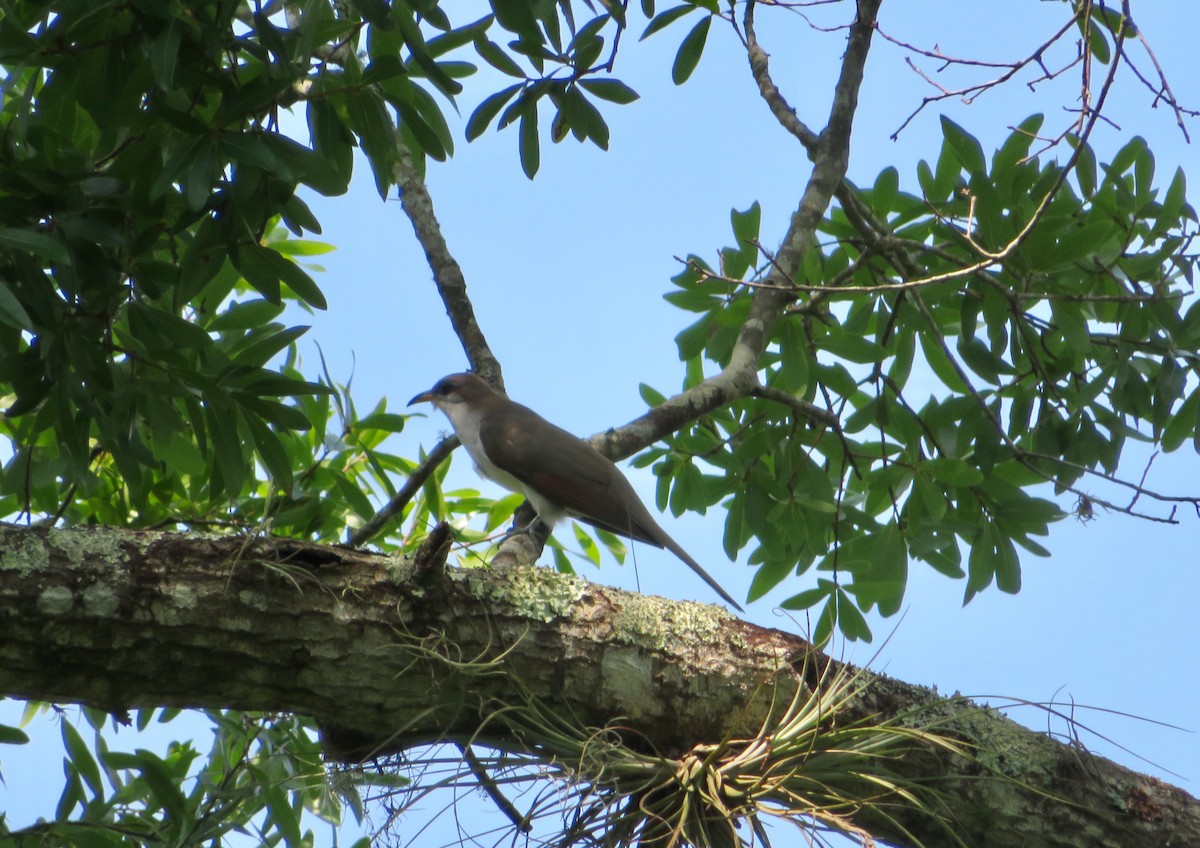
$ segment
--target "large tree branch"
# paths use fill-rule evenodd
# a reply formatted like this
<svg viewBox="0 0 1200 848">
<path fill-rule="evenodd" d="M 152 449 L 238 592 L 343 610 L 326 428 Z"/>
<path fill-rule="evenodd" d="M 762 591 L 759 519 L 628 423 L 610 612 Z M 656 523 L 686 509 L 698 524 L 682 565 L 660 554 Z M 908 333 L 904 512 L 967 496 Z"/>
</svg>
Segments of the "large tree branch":
<svg viewBox="0 0 1200 848">
<path fill-rule="evenodd" d="M 817 136 L 800 122 L 768 76 L 766 55 L 753 38 L 753 6 L 748 6 L 746 22 L 751 70 L 774 114 L 805 144 L 814 165 L 801 199 L 763 286 L 755 289 L 748 315 L 741 327 L 729 362 L 722 371 L 621 427 L 594 438 L 602 450 L 615 459 L 631 455 L 698 418 L 734 400 L 758 394 L 760 383 L 758 376 L 759 363 L 770 342 L 775 325 L 799 293 L 792 287 L 806 252 L 815 242 L 817 229 L 845 175 L 854 116 L 878 10 L 882 0 L 859 0 L 857 17 L 852 24 L 826 127 Z"/>
<path fill-rule="evenodd" d="M 732 734 L 753 736 L 776 702 L 811 682 L 812 647 L 799 637 L 742 623 L 711 607 L 651 599 L 592 585 L 542 569 L 443 571 L 444 545 L 430 545 L 426 560 L 406 561 L 290 541 L 81 528 L 67 531 L 0 526 L 0 601 L 8 613 L 0 621 L 0 695 L 92 704 L 110 710 L 153 705 L 295 711 L 316 717 L 331 756 L 354 759 L 439 739 L 470 739 L 485 724 L 487 744 L 513 751 L 527 750 L 540 740 L 505 730 L 496 708 L 535 699 L 554 715 L 568 716 L 583 729 L 620 725 L 629 744 L 651 739 L 667 758 Z M 879 720 L 917 708 L 941 716 L 939 727 L 978 748 L 973 759 L 919 748 L 889 766 L 935 788 L 958 836 L 971 846 L 1200 845 L 1200 803 L 1177 789 L 1021 727 L 990 710 L 878 675 L 867 675 L 866 687 L 840 721 Z M 897 820 L 933 847 L 952 843 L 921 816 L 902 812 Z M 862 811 L 855 821 L 883 838 L 899 839 L 897 827 Z"/>
</svg>

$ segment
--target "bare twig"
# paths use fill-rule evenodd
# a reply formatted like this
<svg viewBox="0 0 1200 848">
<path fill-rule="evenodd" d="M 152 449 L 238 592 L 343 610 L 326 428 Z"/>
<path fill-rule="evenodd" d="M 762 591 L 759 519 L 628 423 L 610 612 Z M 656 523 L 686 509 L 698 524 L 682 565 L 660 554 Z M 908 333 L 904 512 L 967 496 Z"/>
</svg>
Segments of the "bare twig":
<svg viewBox="0 0 1200 848">
<path fill-rule="evenodd" d="M 356 547 L 367 543 L 379 533 L 391 518 L 401 513 L 405 507 L 441 463 L 460 443 L 457 437 L 452 435 L 441 440 L 412 474 L 408 478 L 394 497 L 367 522 L 348 537 L 348 544 Z"/>
</svg>

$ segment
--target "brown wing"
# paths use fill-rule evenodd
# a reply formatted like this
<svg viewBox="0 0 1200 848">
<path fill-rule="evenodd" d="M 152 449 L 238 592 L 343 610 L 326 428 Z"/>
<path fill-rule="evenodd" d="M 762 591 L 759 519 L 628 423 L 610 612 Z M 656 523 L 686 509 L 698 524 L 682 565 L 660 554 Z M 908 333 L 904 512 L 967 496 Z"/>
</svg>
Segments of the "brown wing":
<svg viewBox="0 0 1200 848">
<path fill-rule="evenodd" d="M 480 441 L 491 462 L 546 498 L 560 505 L 571 515 L 610 532 L 659 547 L 664 545 L 652 532 L 657 528 L 632 488 L 616 466 L 586 442 L 547 421 L 524 406 L 513 404 L 507 415 L 486 417 L 480 426 Z"/>
<path fill-rule="evenodd" d="M 741 612 L 741 607 L 717 582 L 658 525 L 620 470 L 588 443 L 547 421 L 526 407 L 514 403 L 506 416 L 486 416 L 480 426 L 480 442 L 489 459 L 497 466 L 580 520 L 633 540 L 671 551 L 693 570 L 725 600 Z"/>
</svg>

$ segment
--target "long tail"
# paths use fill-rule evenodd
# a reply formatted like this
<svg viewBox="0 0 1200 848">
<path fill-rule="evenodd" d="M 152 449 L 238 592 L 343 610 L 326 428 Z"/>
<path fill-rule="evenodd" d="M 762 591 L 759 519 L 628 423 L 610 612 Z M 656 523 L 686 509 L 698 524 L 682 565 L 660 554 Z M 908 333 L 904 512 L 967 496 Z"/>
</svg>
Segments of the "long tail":
<svg viewBox="0 0 1200 848">
<path fill-rule="evenodd" d="M 633 491 L 625 479 L 614 466 L 614 482 L 619 480 L 628 490 L 628 496 L 637 508 L 635 514 L 630 514 L 629 501 L 621 506 L 625 519 L 622 524 L 585 515 L 574 515 L 577 519 L 624 537 L 670 551 L 686 564 L 726 602 L 740 613 L 746 612 L 703 568 L 657 524 Z"/>
<path fill-rule="evenodd" d="M 693 558 L 668 536 L 664 532 L 664 538 L 661 540 L 665 548 L 673 553 L 686 564 L 725 601 L 740 613 L 746 612 L 720 585 L 717 581 L 706 572 Z"/>
</svg>

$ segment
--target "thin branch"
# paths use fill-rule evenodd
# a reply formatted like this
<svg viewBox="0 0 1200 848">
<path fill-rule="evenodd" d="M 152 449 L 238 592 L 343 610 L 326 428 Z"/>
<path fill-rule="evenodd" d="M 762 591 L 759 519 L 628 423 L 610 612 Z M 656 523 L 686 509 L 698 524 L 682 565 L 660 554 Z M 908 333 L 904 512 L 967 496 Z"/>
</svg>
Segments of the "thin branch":
<svg viewBox="0 0 1200 848">
<path fill-rule="evenodd" d="M 532 824 L 527 817 L 522 815 L 504 795 L 474 753 L 469 743 L 456 743 L 468 768 L 476 780 L 478 784 L 498 808 L 510 821 L 519 832 L 528 834 L 532 829 Z"/>
<path fill-rule="evenodd" d="M 905 60 L 910 68 L 940 93 L 924 97 L 919 105 L 890 136 L 895 141 L 906 128 L 927 106 L 940 101 L 956 97 L 969 104 L 985 92 L 1005 84 L 1030 65 L 1040 67 L 1044 76 L 1028 84 L 1032 87 L 1038 83 L 1055 78 L 1082 60 L 1082 53 L 1066 66 L 1054 71 L 1047 68 L 1043 61 L 1044 54 L 1073 27 L 1079 15 L 1078 11 L 1056 32 L 1024 58 L 1008 62 L 992 62 L 944 55 L 939 49 L 925 49 L 892 36 L 877 28 L 882 38 L 908 52 L 942 62 L 942 67 L 939 72 L 950 66 L 972 67 L 1004 70 L 998 76 L 983 82 L 955 89 L 945 87 L 935 81 L 907 56 Z"/>
<path fill-rule="evenodd" d="M 1140 29 L 1135 27 L 1133 35 L 1141 44 L 1156 71 L 1159 81 L 1157 86 L 1150 82 L 1142 73 L 1124 49 L 1117 51 L 1135 75 L 1155 97 L 1152 108 L 1156 107 L 1159 100 L 1168 104 L 1175 115 L 1176 121 L 1185 140 L 1190 143 L 1191 139 L 1185 124 L 1185 116 L 1194 118 L 1200 115 L 1200 111 L 1184 108 L 1175 97 L 1156 55 Z M 1123 12 L 1127 20 L 1129 19 L 1129 6 L 1127 0 L 1123 4 Z"/>
<path fill-rule="evenodd" d="M 802 417 L 823 425 L 836 428 L 838 423 L 837 417 L 830 411 L 783 390 L 773 387 L 760 385 L 751 392 L 753 396 L 778 402 L 789 407 Z"/>
<path fill-rule="evenodd" d="M 802 121 L 775 84 L 769 73 L 769 56 L 758 43 L 754 22 L 756 0 L 747 0 L 743 21 L 747 53 L 752 75 L 758 85 L 760 94 L 776 118 L 785 129 L 796 137 L 812 156 L 820 137 Z"/>
<path fill-rule="evenodd" d="M 1200 517 L 1200 496 L 1178 496 L 1164 495 L 1144 487 L 1145 477 L 1144 473 L 1141 483 L 1133 483 L 1105 472 L 1058 457 L 1027 451 L 1020 450 L 1017 459 L 1049 462 L 1073 469 L 1098 478 L 1114 485 L 1128 489 L 1136 495 L 1128 507 L 1122 507 L 1104 502 L 1089 494 L 1088 498 L 1118 512 L 1145 517 L 1129 510 L 1141 496 L 1164 503 L 1189 505 L 1195 509 Z M 1083 494 L 1073 488 L 1069 490 L 1077 494 Z M 1179 523 L 1173 520 L 1167 523 Z M 1149 465 L 1145 470 L 1148 474 Z"/>
<path fill-rule="evenodd" d="M 451 253 L 443 235 L 422 175 L 406 155 L 394 165 L 393 174 L 399 188 L 402 207 L 411 222 L 417 239 L 423 250 L 454 330 L 462 345 L 473 370 L 501 389 L 503 384 L 499 363 L 492 352 L 476 319 L 466 289 L 466 282 L 461 268 Z"/>
<path fill-rule="evenodd" d="M 452 435 L 441 440 L 412 474 L 408 478 L 396 495 L 365 524 L 349 535 L 348 544 L 354 547 L 364 545 L 380 532 L 391 518 L 401 513 L 405 507 L 442 462 L 460 443 L 457 437 Z"/>
</svg>

